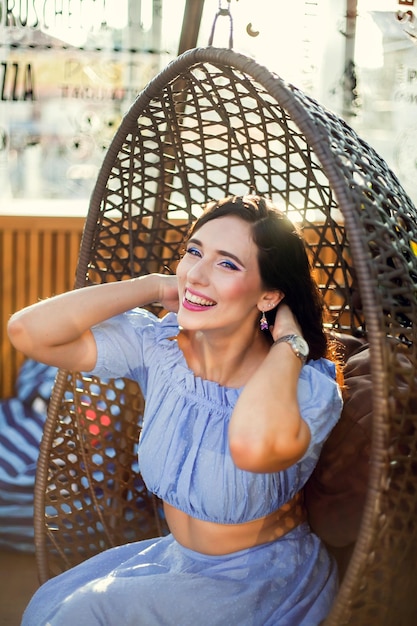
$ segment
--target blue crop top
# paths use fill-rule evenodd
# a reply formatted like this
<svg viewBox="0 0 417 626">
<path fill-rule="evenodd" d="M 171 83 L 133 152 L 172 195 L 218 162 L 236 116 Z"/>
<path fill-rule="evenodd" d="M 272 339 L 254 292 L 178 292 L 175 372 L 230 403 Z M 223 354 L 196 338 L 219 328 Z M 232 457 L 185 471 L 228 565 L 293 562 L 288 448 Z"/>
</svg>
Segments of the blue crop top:
<svg viewBox="0 0 417 626">
<path fill-rule="evenodd" d="M 135 309 L 104 322 L 93 329 L 98 351 L 97 365 L 91 373 L 106 378 L 131 378 L 139 383 L 146 401 L 143 426 L 139 444 L 139 463 L 141 472 L 148 489 L 170 504 L 196 518 L 217 523 L 242 523 L 267 515 L 280 507 L 301 489 L 309 477 L 317 461 L 322 445 L 339 418 L 342 406 L 340 390 L 335 381 L 335 366 L 326 359 L 308 362 L 301 370 L 298 388 L 298 397 L 302 416 L 311 429 L 311 442 L 303 458 L 287 470 L 269 474 L 253 473 L 238 469 L 233 463 L 228 446 L 228 426 L 232 411 L 240 393 L 240 389 L 224 387 L 217 383 L 199 378 L 189 369 L 178 343 L 172 340 L 179 332 L 176 314 L 170 313 L 161 319 L 142 309 Z M 256 421 L 256 406 L 253 417 Z"/>
</svg>

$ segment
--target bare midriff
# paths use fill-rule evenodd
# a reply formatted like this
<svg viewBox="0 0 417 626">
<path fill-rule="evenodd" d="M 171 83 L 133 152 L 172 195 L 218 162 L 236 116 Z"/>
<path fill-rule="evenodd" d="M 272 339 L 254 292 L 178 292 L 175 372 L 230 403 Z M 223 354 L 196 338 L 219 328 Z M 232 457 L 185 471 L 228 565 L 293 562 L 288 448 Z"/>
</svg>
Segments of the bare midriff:
<svg viewBox="0 0 417 626">
<path fill-rule="evenodd" d="M 254 546 L 271 542 L 282 537 L 307 519 L 303 503 L 302 493 L 298 493 L 294 498 L 277 510 L 270 514 L 252 521 L 238 524 L 221 524 L 197 519 L 164 502 L 164 509 L 167 522 L 171 532 L 177 541 L 186 548 L 209 555 L 221 555 L 239 551 Z"/>
</svg>

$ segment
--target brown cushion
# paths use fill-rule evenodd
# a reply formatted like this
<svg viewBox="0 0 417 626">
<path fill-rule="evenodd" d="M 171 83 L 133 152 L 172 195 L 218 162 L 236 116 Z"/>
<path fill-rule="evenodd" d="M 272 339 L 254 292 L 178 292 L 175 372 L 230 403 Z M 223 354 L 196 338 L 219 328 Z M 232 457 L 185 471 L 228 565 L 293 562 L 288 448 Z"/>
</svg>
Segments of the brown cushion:
<svg viewBox="0 0 417 626">
<path fill-rule="evenodd" d="M 370 452 L 372 420 L 372 387 L 371 383 L 369 346 L 351 338 L 347 340 L 342 337 L 342 342 L 345 346 L 346 365 L 344 370 L 345 386 L 343 391 L 344 406 L 340 420 L 331 433 L 323 448 L 319 461 L 305 489 L 305 496 L 311 527 L 327 544 L 333 547 L 347 546 L 355 541 L 359 530 L 367 488 Z"/>
</svg>

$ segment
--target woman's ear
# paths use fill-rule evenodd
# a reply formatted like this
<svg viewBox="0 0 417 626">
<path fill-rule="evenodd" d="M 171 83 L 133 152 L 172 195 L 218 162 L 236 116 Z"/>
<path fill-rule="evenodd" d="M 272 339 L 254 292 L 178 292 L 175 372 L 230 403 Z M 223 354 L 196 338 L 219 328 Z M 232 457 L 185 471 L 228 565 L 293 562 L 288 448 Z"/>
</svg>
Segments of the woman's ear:
<svg viewBox="0 0 417 626">
<path fill-rule="evenodd" d="M 265 292 L 258 303 L 258 309 L 262 312 L 272 310 L 284 299 L 285 295 L 282 291 L 278 290 L 272 290 Z"/>
</svg>

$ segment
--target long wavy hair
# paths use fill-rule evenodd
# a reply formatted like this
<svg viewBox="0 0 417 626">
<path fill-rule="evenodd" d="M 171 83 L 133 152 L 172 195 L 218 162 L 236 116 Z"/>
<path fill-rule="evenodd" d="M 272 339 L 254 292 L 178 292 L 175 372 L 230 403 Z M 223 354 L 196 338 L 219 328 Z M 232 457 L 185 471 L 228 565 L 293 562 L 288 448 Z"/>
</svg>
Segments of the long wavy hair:
<svg viewBox="0 0 417 626">
<path fill-rule="evenodd" d="M 268 199 L 257 195 L 230 196 L 218 201 L 209 202 L 201 215 L 191 227 L 189 237 L 210 220 L 232 215 L 239 217 L 252 225 L 252 235 L 258 251 L 258 262 L 260 274 L 263 285 L 266 289 L 279 290 L 285 294 L 283 301 L 288 305 L 296 317 L 310 350 L 310 358 L 317 359 L 328 355 L 329 347 L 323 325 L 323 307 L 321 295 L 317 285 L 313 278 L 305 244 L 299 229 L 289 220 L 287 216 Z M 273 325 L 277 308 L 266 313 L 269 325 Z"/>
</svg>

